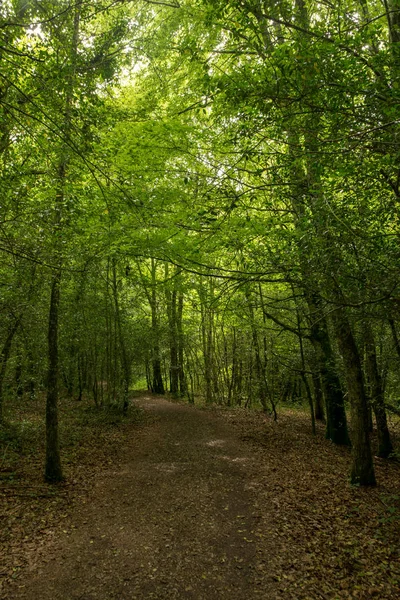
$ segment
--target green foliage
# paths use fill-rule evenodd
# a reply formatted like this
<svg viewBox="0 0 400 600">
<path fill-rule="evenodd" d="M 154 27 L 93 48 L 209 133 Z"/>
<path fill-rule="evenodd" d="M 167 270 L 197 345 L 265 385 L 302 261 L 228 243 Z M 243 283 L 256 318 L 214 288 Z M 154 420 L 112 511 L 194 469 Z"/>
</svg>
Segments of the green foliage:
<svg viewBox="0 0 400 600">
<path fill-rule="evenodd" d="M 393 356 L 398 315 L 399 69 L 391 27 L 378 2 L 337 4 L 302 2 L 183 1 L 177 8 L 150 3 L 108 3 L 101 0 L 94 3 L 19 2 L 2 7 L 0 90 L 0 190 L 2 213 L 0 236 L 0 336 L 4 347 L 2 384 L 7 402 L 17 402 L 17 384 L 11 371 L 23 371 L 24 393 L 45 385 L 49 288 L 58 264 L 62 272 L 59 342 L 59 384 L 75 399 L 90 394 L 97 409 L 125 410 L 128 391 L 139 380 L 150 385 L 156 368 L 167 388 L 179 368 L 181 394 L 226 404 L 262 404 L 267 411 L 281 401 L 296 402 L 305 397 L 313 375 L 331 370 L 349 392 L 348 372 L 339 353 L 340 339 L 332 317 L 345 314 L 358 354 L 364 353 L 364 323 L 368 321 L 377 340 L 379 367 L 390 395 L 396 390 L 398 362 Z M 324 360 L 315 348 L 321 348 L 321 322 L 325 333 Z M 15 349 L 4 359 L 10 334 Z M 80 12 L 79 35 L 74 39 L 78 7 Z"/>
</svg>

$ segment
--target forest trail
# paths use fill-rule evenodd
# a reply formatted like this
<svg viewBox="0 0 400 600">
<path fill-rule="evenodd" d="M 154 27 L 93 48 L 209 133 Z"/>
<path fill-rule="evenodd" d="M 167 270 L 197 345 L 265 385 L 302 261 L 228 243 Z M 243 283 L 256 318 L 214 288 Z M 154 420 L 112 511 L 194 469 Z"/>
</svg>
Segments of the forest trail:
<svg viewBox="0 0 400 600">
<path fill-rule="evenodd" d="M 252 487 L 252 475 L 257 467 L 256 455 L 252 456 L 250 447 L 238 438 L 225 421 L 211 412 L 170 402 L 162 398 L 145 396 L 134 402 L 154 416 L 154 423 L 134 432 L 121 468 L 111 468 L 95 478 L 93 492 L 85 503 L 74 508 L 68 529 L 71 533 L 54 542 L 51 559 L 20 577 L 8 598 L 38 600 L 185 599 L 207 600 L 218 599 L 283 598 L 277 589 L 273 569 L 268 567 L 278 549 L 277 539 L 269 532 L 268 541 L 259 530 L 261 516 L 257 497 Z M 270 509 L 263 505 L 263 519 Z"/>
<path fill-rule="evenodd" d="M 95 461 L 68 471 L 68 482 L 55 490 L 55 499 L 45 497 L 52 489 L 45 485 L 32 487 L 40 471 L 30 480 L 22 480 L 17 488 L 10 484 L 9 493 L 30 494 L 36 489 L 39 497 L 18 506 L 10 504 L 8 512 L 15 535 L 3 546 L 12 560 L 11 572 L 0 593 L 0 600 L 227 600 L 372 600 L 397 600 L 400 596 L 399 498 L 400 472 L 397 461 L 375 461 L 380 483 L 376 488 L 359 488 L 348 484 L 350 457 L 349 449 L 335 446 L 325 439 L 323 425 L 318 425 L 316 437 L 311 436 L 309 416 L 301 411 L 285 410 L 276 423 L 259 411 L 214 408 L 204 409 L 145 394 L 131 401 L 145 413 L 142 420 L 133 419 L 115 427 L 114 449 L 98 429 L 99 443 L 106 445 L 106 461 L 96 442 L 91 452 L 88 437 L 81 449 Z M 32 528 L 25 520 L 32 519 Z"/>
</svg>

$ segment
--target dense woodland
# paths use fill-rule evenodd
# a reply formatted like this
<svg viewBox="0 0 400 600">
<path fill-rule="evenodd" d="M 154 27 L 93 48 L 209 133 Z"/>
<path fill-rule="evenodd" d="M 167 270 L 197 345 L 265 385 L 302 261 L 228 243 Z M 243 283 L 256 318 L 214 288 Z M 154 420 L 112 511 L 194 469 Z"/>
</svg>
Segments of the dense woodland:
<svg viewBox="0 0 400 600">
<path fill-rule="evenodd" d="M 96 407 L 128 411 L 130 389 L 141 387 L 196 403 L 260 408 L 279 420 L 280 405 L 306 403 L 310 413 L 310 436 L 318 419 L 326 422 L 326 437 L 334 443 L 352 446 L 352 484 L 376 484 L 369 431 L 377 430 L 380 458 L 396 456 L 387 424 L 387 411 L 399 415 L 400 329 L 400 109 L 400 0 L 282 0 L 153 0 L 4 0 L 0 8 L 0 412 L 4 428 L 22 397 L 45 396 L 47 441 L 46 480 L 54 483 L 63 477 L 58 438 L 58 405 L 67 394 L 77 401 L 89 397 Z"/>
</svg>

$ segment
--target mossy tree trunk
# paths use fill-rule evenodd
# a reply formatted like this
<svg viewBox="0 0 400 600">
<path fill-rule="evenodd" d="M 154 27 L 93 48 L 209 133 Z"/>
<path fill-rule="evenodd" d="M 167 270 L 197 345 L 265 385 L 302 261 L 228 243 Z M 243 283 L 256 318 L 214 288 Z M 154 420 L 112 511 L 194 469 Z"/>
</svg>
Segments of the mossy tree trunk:
<svg viewBox="0 0 400 600">
<path fill-rule="evenodd" d="M 338 305 L 332 313 L 332 319 L 339 347 L 343 358 L 348 392 L 351 409 L 352 431 L 352 458 L 351 483 L 364 486 L 376 484 L 368 426 L 368 409 L 360 357 L 350 323 L 343 306 Z"/>
</svg>

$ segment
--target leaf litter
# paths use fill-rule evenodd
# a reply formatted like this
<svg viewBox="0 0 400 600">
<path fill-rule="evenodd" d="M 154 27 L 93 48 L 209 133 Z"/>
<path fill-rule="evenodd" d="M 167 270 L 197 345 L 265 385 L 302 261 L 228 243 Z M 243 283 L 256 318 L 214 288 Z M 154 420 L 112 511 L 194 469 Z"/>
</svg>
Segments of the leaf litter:
<svg viewBox="0 0 400 600">
<path fill-rule="evenodd" d="M 277 424 L 260 412 L 215 408 L 202 410 L 148 396 L 137 401 L 147 415 L 139 427 L 135 419 L 114 424 L 88 422 L 76 430 L 74 440 L 64 440 L 63 455 L 66 466 L 67 482 L 54 488 L 41 483 L 43 451 L 23 454 L 19 461 L 8 461 L 1 483 L 2 514 L 1 551 L 2 598 L 93 598 L 104 599 L 119 598 L 190 598 L 202 600 L 230 598 L 311 599 L 396 599 L 400 596 L 399 517 L 400 468 L 397 462 L 376 460 L 378 487 L 365 489 L 348 485 L 350 453 L 324 439 L 323 427 L 318 427 L 317 436 L 312 438 L 307 417 L 301 411 L 283 410 Z M 70 406 L 63 417 L 72 419 Z"/>
</svg>

